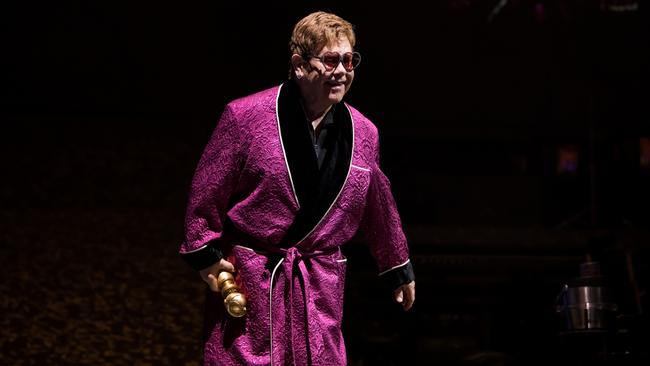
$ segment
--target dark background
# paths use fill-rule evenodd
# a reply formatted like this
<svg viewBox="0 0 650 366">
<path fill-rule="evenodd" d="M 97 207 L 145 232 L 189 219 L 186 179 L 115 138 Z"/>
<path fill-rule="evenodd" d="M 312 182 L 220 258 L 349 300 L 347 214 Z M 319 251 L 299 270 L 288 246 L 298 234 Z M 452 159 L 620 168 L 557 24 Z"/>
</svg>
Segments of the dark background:
<svg viewBox="0 0 650 366">
<path fill-rule="evenodd" d="M 313 10 L 330 10 L 355 24 L 362 61 L 347 99 L 380 128 L 383 167 L 391 182 L 409 240 L 418 281 L 418 300 L 412 312 L 404 315 L 379 285 L 371 258 L 363 247 L 350 244 L 345 331 L 351 365 L 421 364 L 425 365 L 548 364 L 571 354 L 579 359 L 608 358 L 622 364 L 648 360 L 644 352 L 647 272 L 650 170 L 640 164 L 640 137 L 650 137 L 648 100 L 649 14 L 645 3 L 632 1 L 545 1 L 445 0 L 423 3 L 409 0 L 383 5 L 345 1 L 228 2 L 112 1 L 15 2 L 1 4 L 2 56 L 0 159 L 4 173 L 0 187 L 1 289 L 0 364 L 199 365 L 200 342 L 203 284 L 177 257 L 187 190 L 193 169 L 226 102 L 285 81 L 289 56 L 287 47 L 293 23 Z M 566 280 L 577 275 L 588 255 L 602 264 L 603 273 L 611 279 L 620 311 L 605 353 L 597 336 L 566 340 L 561 316 L 555 314 L 555 297 Z M 573 172 L 557 172 L 559 150 L 568 147 L 578 155 Z"/>
</svg>

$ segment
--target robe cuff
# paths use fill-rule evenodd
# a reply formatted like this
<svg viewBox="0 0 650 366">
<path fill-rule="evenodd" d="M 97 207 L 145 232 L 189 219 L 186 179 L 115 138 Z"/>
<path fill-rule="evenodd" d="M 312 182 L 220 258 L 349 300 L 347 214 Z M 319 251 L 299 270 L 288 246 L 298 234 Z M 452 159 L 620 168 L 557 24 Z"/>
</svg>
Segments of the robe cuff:
<svg viewBox="0 0 650 366">
<path fill-rule="evenodd" d="M 394 290 L 398 288 L 402 285 L 409 283 L 415 279 L 414 272 L 412 264 L 409 259 L 405 264 L 395 267 L 383 272 L 379 275 L 382 279 L 390 288 Z"/>
<path fill-rule="evenodd" d="M 223 252 L 216 247 L 216 243 L 209 243 L 202 248 L 193 251 L 180 254 L 184 261 L 192 268 L 197 271 L 199 271 L 209 267 L 223 258 Z"/>
</svg>

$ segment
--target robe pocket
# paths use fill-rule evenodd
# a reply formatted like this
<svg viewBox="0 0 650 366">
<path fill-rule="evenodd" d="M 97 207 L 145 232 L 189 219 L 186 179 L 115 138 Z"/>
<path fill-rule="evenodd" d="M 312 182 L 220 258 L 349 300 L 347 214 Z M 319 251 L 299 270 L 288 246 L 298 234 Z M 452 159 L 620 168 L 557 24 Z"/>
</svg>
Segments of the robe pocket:
<svg viewBox="0 0 650 366">
<path fill-rule="evenodd" d="M 352 165 L 345 187 L 338 200 L 337 205 L 339 208 L 347 212 L 354 213 L 359 212 L 364 208 L 365 203 L 372 172 L 368 169 L 360 166 Z"/>
<path fill-rule="evenodd" d="M 334 263 L 334 268 L 335 268 L 338 275 L 338 278 L 341 280 L 340 283 L 343 284 L 345 279 L 347 264 L 347 258 L 339 251 L 336 255 L 332 257 L 332 259 Z"/>
<path fill-rule="evenodd" d="M 337 313 L 335 318 L 339 325 L 342 320 L 343 306 L 343 302 L 345 289 L 345 285 L 347 265 L 347 258 L 339 253 L 340 256 L 338 258 L 334 257 L 334 265 L 337 273 L 336 290 L 337 296 L 335 296 L 336 300 L 336 313 Z"/>
<path fill-rule="evenodd" d="M 241 324 L 244 332 L 228 335 L 234 339 L 238 339 L 237 346 L 244 352 L 251 353 L 257 356 L 262 356 L 268 353 L 268 343 L 269 313 L 269 285 L 270 273 L 268 267 L 268 257 L 244 246 L 237 245 L 232 249 L 232 258 L 236 271 L 236 281 L 241 291 L 247 297 L 247 314 L 242 318 L 227 318 L 228 322 Z"/>
<path fill-rule="evenodd" d="M 316 307 L 323 318 L 323 320 L 329 324 L 338 324 L 341 320 L 343 305 L 344 286 L 346 270 L 346 259 L 339 253 L 328 257 L 318 258 L 312 267 L 310 278 L 313 299 Z"/>
<path fill-rule="evenodd" d="M 269 289 L 271 272 L 269 266 L 269 258 L 265 255 L 248 248 L 240 246 L 235 246 L 233 250 L 236 273 L 236 281 L 242 291 L 247 297 L 250 309 L 254 313 L 259 306 L 263 310 L 268 304 L 268 293 Z"/>
<path fill-rule="evenodd" d="M 330 287 L 329 291 L 331 291 L 327 297 L 329 301 L 328 305 L 331 311 L 330 314 L 336 321 L 340 322 L 343 308 L 343 300 L 347 266 L 347 258 L 339 252 L 335 255 L 329 258 L 328 262 L 329 262 L 327 274 L 320 282 Z"/>
<path fill-rule="evenodd" d="M 246 266 L 250 262 L 260 258 L 262 255 L 254 250 L 245 246 L 241 245 L 234 245 L 232 252 L 232 258 L 229 258 L 237 271 Z"/>
<path fill-rule="evenodd" d="M 344 288 L 346 275 L 347 265 L 347 260 L 348 259 L 343 256 L 342 255 L 340 259 L 335 259 L 335 262 L 338 273 L 338 280 L 339 278 L 338 284 L 339 290 L 342 294 L 344 292 Z"/>
</svg>

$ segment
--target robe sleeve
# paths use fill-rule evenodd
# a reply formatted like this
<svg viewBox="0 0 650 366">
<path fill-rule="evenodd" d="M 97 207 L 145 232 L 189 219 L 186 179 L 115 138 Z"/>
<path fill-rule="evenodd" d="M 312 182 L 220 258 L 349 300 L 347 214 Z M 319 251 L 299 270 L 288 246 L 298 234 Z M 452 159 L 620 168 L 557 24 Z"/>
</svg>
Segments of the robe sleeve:
<svg viewBox="0 0 650 366">
<path fill-rule="evenodd" d="M 391 191 L 391 186 L 388 179 L 379 167 L 379 146 L 378 135 L 374 135 L 375 161 L 371 170 L 371 177 L 365 209 L 358 233 L 360 240 L 367 245 L 379 268 L 379 275 L 391 288 L 395 289 L 401 285 L 414 281 L 414 270 L 409 258 L 409 250 L 395 201 Z"/>
<path fill-rule="evenodd" d="M 236 189 L 245 158 L 243 135 L 230 106 L 226 107 L 200 159 L 194 174 L 189 193 L 185 221 L 185 236 L 180 248 L 181 257 L 195 270 L 199 270 L 209 267 L 223 257 L 219 243 L 222 234 L 229 202 Z"/>
</svg>

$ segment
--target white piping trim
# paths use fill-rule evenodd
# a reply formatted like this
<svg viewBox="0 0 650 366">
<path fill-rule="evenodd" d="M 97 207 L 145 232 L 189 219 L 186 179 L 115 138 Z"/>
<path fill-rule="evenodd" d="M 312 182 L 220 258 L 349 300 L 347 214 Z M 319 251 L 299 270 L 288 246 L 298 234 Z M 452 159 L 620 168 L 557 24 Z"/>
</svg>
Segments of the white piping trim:
<svg viewBox="0 0 650 366">
<path fill-rule="evenodd" d="M 399 265 L 393 267 L 387 270 L 380 273 L 379 274 L 378 276 L 380 276 L 390 271 L 400 267 L 404 266 L 410 262 L 410 259 L 407 260 L 407 261 Z"/>
<path fill-rule="evenodd" d="M 276 99 L 276 106 L 275 110 L 278 129 L 278 133 L 283 153 L 285 163 L 289 177 L 291 185 L 295 200 L 300 209 L 300 203 L 298 199 L 296 191 L 289 166 L 289 165 L 284 145 L 282 137 L 282 131 L 280 125 L 279 109 L 278 109 L 280 93 L 284 84 L 279 87 Z"/>
<path fill-rule="evenodd" d="M 197 252 L 204 249 L 209 245 L 207 244 L 204 245 L 200 247 L 200 248 L 184 252 L 181 252 L 181 254 L 187 254 Z"/>
<path fill-rule="evenodd" d="M 343 104 L 349 112 L 352 128 L 352 145 L 351 150 L 350 163 L 346 177 L 337 195 L 327 210 L 309 232 L 300 240 L 294 245 L 300 244 L 303 241 L 318 227 L 323 220 L 328 214 L 336 202 L 343 191 L 346 185 L 349 178 L 352 167 L 352 161 L 354 156 L 355 142 L 355 126 L 354 119 L 351 112 L 348 107 L 344 102 Z"/>
<path fill-rule="evenodd" d="M 270 279 L 269 288 L 269 317 L 270 339 L 270 362 L 271 366 L 273 365 L 273 324 L 272 311 L 273 313 L 272 306 L 274 277 L 277 270 L 282 262 L 283 262 L 284 258 L 281 258 L 276 265 L 273 271 Z"/>
<path fill-rule="evenodd" d="M 238 248 L 240 248 L 246 250 L 254 252 L 257 252 L 254 249 L 240 245 L 236 245 L 233 247 Z"/>
<path fill-rule="evenodd" d="M 267 256 L 269 253 L 263 250 L 258 250 L 238 244 L 239 245 L 235 245 L 234 248 L 238 248 L 240 249 L 249 251 L 260 255 Z"/>
<path fill-rule="evenodd" d="M 347 258 L 343 259 L 337 259 L 336 262 L 343 263 L 343 262 L 347 262 Z"/>
<path fill-rule="evenodd" d="M 352 165 L 350 165 L 354 168 L 365 171 L 370 172 L 370 169 L 361 167 L 360 166 Z"/>
</svg>

